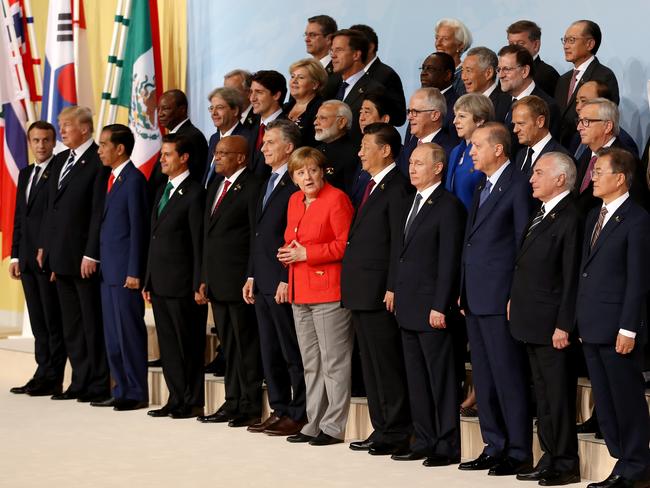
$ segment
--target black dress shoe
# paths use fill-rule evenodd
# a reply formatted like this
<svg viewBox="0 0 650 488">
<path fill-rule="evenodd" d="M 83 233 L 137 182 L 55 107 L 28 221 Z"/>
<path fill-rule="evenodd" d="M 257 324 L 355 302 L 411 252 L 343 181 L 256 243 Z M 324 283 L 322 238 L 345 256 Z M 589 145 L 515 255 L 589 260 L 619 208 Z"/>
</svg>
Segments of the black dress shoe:
<svg viewBox="0 0 650 488">
<path fill-rule="evenodd" d="M 154 360 L 148 361 L 147 366 L 150 367 L 162 367 L 162 363 L 160 359 L 156 359 Z"/>
<path fill-rule="evenodd" d="M 290 436 L 287 437 L 286 440 L 291 443 L 307 443 L 314 439 L 314 437 L 312 436 L 307 435 L 300 432 L 294 435 Z"/>
<path fill-rule="evenodd" d="M 19 386 L 14 387 L 10 388 L 10 392 L 14 394 L 26 394 L 30 388 L 36 386 L 35 381 L 34 379 L 30 379 L 25 385 Z"/>
<path fill-rule="evenodd" d="M 73 391 L 69 389 L 61 393 L 52 395 L 51 399 L 54 400 L 70 400 L 77 399 L 81 393 Z"/>
<path fill-rule="evenodd" d="M 254 424 L 260 423 L 261 419 L 259 416 L 242 415 L 231 419 L 228 423 L 228 426 L 236 428 L 241 427 L 246 427 L 250 426 Z"/>
<path fill-rule="evenodd" d="M 127 411 L 136 410 L 140 409 L 147 408 L 149 405 L 148 401 L 142 401 L 130 399 L 124 399 L 120 400 L 116 400 L 113 409 L 117 411 Z"/>
<path fill-rule="evenodd" d="M 318 435 L 309 441 L 309 444 L 313 446 L 323 446 L 337 444 L 345 442 L 343 439 L 339 439 L 331 436 L 321 431 Z"/>
<path fill-rule="evenodd" d="M 490 469 L 499 463 L 503 459 L 500 457 L 492 456 L 482 453 L 479 457 L 474 460 L 465 462 L 459 464 L 458 469 L 461 470 L 485 470 Z"/>
<path fill-rule="evenodd" d="M 556 472 L 549 468 L 545 467 L 543 468 L 535 468 L 531 471 L 526 473 L 521 473 L 516 475 L 516 479 L 520 481 L 539 481 L 546 476 L 551 476 Z"/>
<path fill-rule="evenodd" d="M 530 460 L 520 461 L 510 457 L 506 457 L 488 471 L 488 475 L 493 476 L 509 476 L 532 471 L 532 465 Z"/>
<path fill-rule="evenodd" d="M 595 433 L 600 430 L 599 427 L 599 423 L 596 415 L 592 415 L 588 420 L 576 426 L 576 432 L 579 434 Z"/>
<path fill-rule="evenodd" d="M 611 474 L 608 478 L 600 482 L 596 482 L 588 484 L 586 488 L 633 488 L 634 486 L 633 482 L 619 475 Z"/>
<path fill-rule="evenodd" d="M 41 396 L 49 396 L 54 395 L 61 394 L 62 390 L 61 384 L 46 383 L 42 383 L 35 386 L 28 388 L 27 393 L 28 395 L 36 397 Z"/>
<path fill-rule="evenodd" d="M 421 460 L 425 458 L 424 454 L 417 452 L 410 451 L 402 454 L 395 454 L 391 455 L 391 460 L 402 461 L 412 461 Z"/>
<path fill-rule="evenodd" d="M 368 451 L 370 455 L 380 456 L 397 454 L 401 454 L 406 452 L 409 450 L 402 447 L 393 444 L 383 443 L 379 443 L 375 442 L 369 449 Z"/>
<path fill-rule="evenodd" d="M 108 399 L 101 401 L 92 401 L 90 402 L 90 406 L 97 407 L 114 407 L 116 404 L 116 399 L 112 397 Z"/>
<path fill-rule="evenodd" d="M 373 441 L 366 439 L 367 440 L 359 441 L 354 441 L 349 444 L 349 448 L 354 451 L 367 451 L 372 447 L 373 443 Z"/>
<path fill-rule="evenodd" d="M 423 462 L 423 466 L 428 467 L 434 467 L 447 466 L 453 464 L 457 464 L 461 459 L 452 459 L 447 456 L 436 454 L 432 454 L 434 455 L 427 456 Z"/>
<path fill-rule="evenodd" d="M 213 414 L 207 415 L 202 415 L 196 418 L 198 421 L 204 423 L 225 423 L 230 421 L 235 418 L 237 414 L 223 410 L 219 410 Z"/>
<path fill-rule="evenodd" d="M 204 413 L 204 407 L 185 407 L 178 409 L 172 410 L 169 414 L 170 417 L 174 419 L 185 419 L 192 418 L 200 416 Z"/>
<path fill-rule="evenodd" d="M 152 417 L 168 417 L 172 409 L 167 406 L 163 406 L 162 408 L 150 410 L 146 414 Z"/>
<path fill-rule="evenodd" d="M 578 483 L 581 481 L 580 474 L 574 471 L 569 471 L 563 472 L 552 470 L 548 470 L 539 481 L 539 486 L 561 486 L 574 483 Z"/>
</svg>

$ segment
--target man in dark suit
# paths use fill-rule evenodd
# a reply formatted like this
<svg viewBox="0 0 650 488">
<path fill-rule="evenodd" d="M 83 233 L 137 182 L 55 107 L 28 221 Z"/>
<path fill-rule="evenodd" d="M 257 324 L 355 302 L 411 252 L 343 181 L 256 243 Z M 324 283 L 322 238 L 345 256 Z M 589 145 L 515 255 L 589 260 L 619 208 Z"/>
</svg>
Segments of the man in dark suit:
<svg viewBox="0 0 650 488">
<path fill-rule="evenodd" d="M 369 26 L 362 24 L 355 24 L 349 29 L 360 31 L 365 35 L 369 42 L 369 48 L 364 70 L 371 78 L 381 84 L 385 89 L 385 93 L 389 95 L 394 101 L 395 113 L 393 123 L 394 126 L 402 126 L 406 120 L 406 104 L 402 82 L 399 76 L 394 69 L 384 63 L 379 59 L 377 54 L 379 41 L 376 32 Z"/>
<path fill-rule="evenodd" d="M 369 41 L 361 32 L 354 30 L 340 30 L 333 34 L 331 53 L 334 72 L 341 76 L 341 82 L 338 87 L 335 98 L 344 102 L 349 106 L 353 116 L 353 120 L 350 132 L 352 139 L 356 144 L 360 143 L 362 135 L 358 124 L 359 114 L 365 93 L 372 91 L 383 91 L 384 87 L 368 75 L 364 69 L 368 57 Z"/>
<path fill-rule="evenodd" d="M 501 124 L 491 122 L 475 130 L 471 138 L 472 146 L 471 155 L 476 169 L 482 171 L 487 177 L 477 185 L 469 215 L 465 237 L 461 278 L 461 306 L 464 310 L 472 358 L 473 379 L 480 410 L 479 420 L 485 448 L 477 459 L 459 464 L 461 470 L 488 470 L 490 475 L 514 475 L 530 470 L 532 458 L 532 435 L 528 408 L 524 350 L 510 335 L 506 314 L 516 253 L 529 220 L 531 206 L 528 180 L 509 162 L 510 132 Z"/>
<path fill-rule="evenodd" d="M 401 143 L 399 134 L 393 126 L 383 123 L 374 123 L 366 127 L 359 154 L 363 168 L 370 176 L 351 226 L 342 265 L 341 288 L 341 305 L 351 311 L 353 324 L 359 345 L 362 369 L 373 432 L 367 439 L 349 444 L 351 449 L 368 451 L 374 455 L 404 454 L 407 450 L 412 430 L 405 379 L 404 361 L 399 332 L 394 315 L 394 258 L 401 245 L 403 233 L 402 210 L 411 187 L 395 164 L 395 155 L 399 153 Z"/>
<path fill-rule="evenodd" d="M 327 100 L 335 97 L 339 85 L 341 81 L 340 75 L 334 72 L 330 53 L 332 40 L 332 36 L 338 29 L 336 21 L 331 17 L 327 15 L 317 15 L 309 18 L 304 34 L 304 38 L 306 47 L 306 52 L 319 61 L 328 74 L 328 80 L 322 94 L 323 98 Z"/>
<path fill-rule="evenodd" d="M 518 100 L 513 105 L 512 114 L 513 131 L 521 147 L 517 153 L 514 162 L 516 168 L 528 178 L 532 175 L 536 161 L 544 154 L 550 152 L 560 152 L 568 154 L 565 148 L 554 139 L 549 130 L 549 111 L 547 103 L 541 98 L 531 94 Z"/>
<path fill-rule="evenodd" d="M 108 174 L 97 155 L 97 146 L 92 139 L 93 128 L 91 112 L 88 108 L 73 106 L 62 110 L 59 116 L 59 124 L 62 141 L 69 149 L 58 154 L 54 161 L 49 179 L 47 211 L 41 231 L 39 251 L 37 257 L 41 269 L 48 265 L 55 277 L 61 310 L 65 345 L 73 371 L 71 384 L 65 392 L 53 395 L 53 399 L 60 400 L 77 399 L 82 402 L 103 401 L 109 398 L 109 374 L 104 343 L 99 286 L 98 272 L 99 248 L 99 234 Z"/>
<path fill-rule="evenodd" d="M 611 69 L 601 64 L 595 56 L 601 43 L 602 35 L 600 28 L 595 22 L 588 20 L 580 20 L 571 24 L 562 37 L 565 59 L 573 64 L 574 68 L 561 76 L 556 86 L 555 97 L 560 109 L 561 120 L 559 141 L 567 148 L 576 130 L 577 123 L 576 104 L 576 96 L 578 88 L 589 80 L 598 80 L 607 84 L 610 88 L 614 104 L 619 104 L 619 91 L 616 77 Z"/>
<path fill-rule="evenodd" d="M 534 60 L 533 78 L 536 84 L 547 94 L 553 96 L 555 92 L 556 85 L 560 75 L 554 67 L 544 62 L 539 55 L 541 44 L 541 29 L 536 23 L 529 20 L 519 20 L 510 25 L 506 30 L 508 43 L 524 47 L 530 53 Z"/>
<path fill-rule="evenodd" d="M 442 146 L 447 156 L 451 153 L 452 149 L 460 142 L 457 136 L 452 135 L 443 128 L 443 123 L 446 115 L 447 105 L 444 97 L 437 88 L 422 88 L 415 91 L 410 99 L 408 111 L 410 134 L 405 136 L 404 146 L 398 157 L 397 164 L 399 168 L 405 176 L 409 174 L 409 163 L 410 155 L 418 144 L 431 142 Z"/>
<path fill-rule="evenodd" d="M 158 118 L 161 128 L 167 129 L 168 133 L 178 133 L 190 140 L 190 157 L 188 164 L 191 178 L 195 181 L 201 183 L 204 176 L 207 162 L 208 146 L 205 137 L 200 130 L 193 125 L 188 116 L 188 101 L 185 93 L 177 89 L 165 91 L 160 98 L 158 105 Z M 168 179 L 161 169 L 160 159 L 155 163 L 148 181 L 149 198 L 151 205 L 158 193 L 166 184 Z"/>
<path fill-rule="evenodd" d="M 629 190 L 635 169 L 634 157 L 627 152 L 616 148 L 600 149 L 592 174 L 594 194 L 603 203 L 591 211 L 586 221 L 576 307 L 576 321 L 590 375 L 600 426 L 610 455 L 617 460 L 610 476 L 602 482 L 589 484 L 589 488 L 602 488 L 647 486 L 650 479 L 650 425 L 642 371 L 643 359 L 643 346 L 647 338 L 646 305 L 650 282 L 650 264 L 647 251 L 650 244 L 650 219 L 647 213 L 630 198 Z"/>
<path fill-rule="evenodd" d="M 204 386 L 203 364 L 205 337 L 205 318 L 202 323 L 199 317 L 205 317 L 197 304 L 201 270 L 204 190 L 201 185 L 191 178 L 188 166 L 192 141 L 181 134 L 168 134 L 163 137 L 161 153 L 161 170 L 168 180 L 158 193 L 152 209 L 151 234 L 143 296 L 153 307 L 164 378 L 169 390 L 169 398 L 163 408 L 147 411 L 153 417 L 191 418 L 203 414 Z"/>
<path fill-rule="evenodd" d="M 280 73 L 272 70 L 263 70 L 255 73 L 252 78 L 250 99 L 253 112 L 258 118 L 251 130 L 251 143 L 249 147 L 250 153 L 248 160 L 248 167 L 251 172 L 262 178 L 269 176 L 269 168 L 264 162 L 264 157 L 260 149 L 263 143 L 263 138 L 266 126 L 271 122 L 279 118 L 287 118 L 282 109 L 287 90 L 286 78 Z"/>
<path fill-rule="evenodd" d="M 213 414 L 199 417 L 199 421 L 206 423 L 227 422 L 230 427 L 248 426 L 259 423 L 262 411 L 262 371 L 259 336 L 253 307 L 243 300 L 242 289 L 247 279 L 247 266 L 250 252 L 251 226 L 261 185 L 260 179 L 247 168 L 248 143 L 243 136 L 228 136 L 219 141 L 215 152 L 216 170 L 221 177 L 218 183 L 211 186 L 207 196 L 204 220 L 204 239 L 200 294 L 203 302 L 211 302 L 219 337 L 223 345 L 226 360 L 225 379 L 225 403 Z"/>
<path fill-rule="evenodd" d="M 575 322 L 575 305 L 581 241 L 581 217 L 575 205 L 572 193 L 576 175 L 575 164 L 568 154 L 557 152 L 550 152 L 539 158 L 534 168 L 531 180 L 534 197 L 542 202 L 541 208 L 530 222 L 516 258 L 509 309 L 510 330 L 515 339 L 525 344 L 532 373 L 537 402 L 538 434 L 543 454 L 533 471 L 516 475 L 519 480 L 539 481 L 544 486 L 562 485 L 580 482 L 580 473 L 576 427 L 576 396 L 577 378 L 570 352 L 571 335 Z"/>
<path fill-rule="evenodd" d="M 451 315 L 457 315 L 458 275 L 466 213 L 461 202 L 443 188 L 442 181 L 446 157 L 443 149 L 436 144 L 426 143 L 417 147 L 411 155 L 410 178 L 417 191 L 415 198 L 403 216 L 401 229 L 403 242 L 398 255 L 394 257 L 395 313 L 400 327 L 405 360 L 414 430 L 414 441 L 408 454 L 392 456 L 396 460 L 415 460 L 425 457 L 424 466 L 443 466 L 460 462 L 460 420 L 458 412 L 459 402 L 454 357 Z"/>
<path fill-rule="evenodd" d="M 456 129 L 453 123 L 454 115 L 454 105 L 458 96 L 452 85 L 454 77 L 454 59 L 449 54 L 442 52 L 436 52 L 431 54 L 424 60 L 420 69 L 420 80 L 422 89 L 431 87 L 439 89 L 441 93 L 445 98 L 447 106 L 447 112 L 442 126 L 452 135 L 456 135 Z"/>
<path fill-rule="evenodd" d="M 271 123 L 266 131 L 262 148 L 266 162 L 271 168 L 272 172 L 256 205 L 253 224 L 251 248 L 246 281 L 242 291 L 244 300 L 249 304 L 254 304 L 258 323 L 263 366 L 272 414 L 263 422 L 249 426 L 248 431 L 285 436 L 298 434 L 305 423 L 306 392 L 303 367 L 291 307 L 288 301 L 288 269 L 277 260 L 277 250 L 284 245 L 284 234 L 289 197 L 297 190 L 287 170 L 289 156 L 300 143 L 301 135 L 296 125 L 288 120 L 279 120 Z"/>
<path fill-rule="evenodd" d="M 19 174 L 17 187 L 11 255 L 9 270 L 10 277 L 21 281 L 27 306 L 32 333 L 34 337 L 34 351 L 37 368 L 32 378 L 24 385 L 11 388 L 12 393 L 36 396 L 52 395 L 61 393 L 66 357 L 60 311 L 55 283 L 50 280 L 51 274 L 49 268 L 41 268 L 36 261 L 37 252 L 41 227 L 45 225 L 44 217 L 48 200 L 49 182 L 53 164 L 53 152 L 56 142 L 56 130 L 49 122 L 37 121 L 30 125 L 27 134 L 29 145 L 35 160 L 34 164 L 22 169 Z"/>
<path fill-rule="evenodd" d="M 246 70 L 240 69 L 235 69 L 225 74 L 224 77 L 223 86 L 227 88 L 232 88 L 238 91 L 242 97 L 243 105 L 240 115 L 240 121 L 243 127 L 249 132 L 251 132 L 255 124 L 258 117 L 252 112 L 252 106 L 250 103 L 250 92 L 252 80 L 252 74 Z M 209 150 L 208 157 L 211 157 L 211 152 Z"/>
<path fill-rule="evenodd" d="M 146 179 L 129 159 L 135 143 L 134 136 L 128 127 L 120 124 L 106 125 L 100 135 L 98 154 L 103 164 L 111 169 L 107 187 L 100 233 L 100 266 L 102 309 L 108 362 L 113 381 L 112 398 L 103 402 L 91 402 L 92 406 L 112 407 L 116 410 L 133 410 L 148 407 L 147 350 L 147 333 L 144 321 L 144 302 L 140 291 L 144 276 L 148 233 L 148 209 Z"/>
<path fill-rule="evenodd" d="M 495 111 L 495 120 L 502 123 L 505 122 L 512 102 L 512 97 L 504 93 L 499 86 L 497 76 L 498 59 L 496 53 L 486 47 L 476 47 L 469 50 L 462 66 L 462 79 L 467 93 L 476 93 L 485 95 L 492 101 Z"/>
</svg>

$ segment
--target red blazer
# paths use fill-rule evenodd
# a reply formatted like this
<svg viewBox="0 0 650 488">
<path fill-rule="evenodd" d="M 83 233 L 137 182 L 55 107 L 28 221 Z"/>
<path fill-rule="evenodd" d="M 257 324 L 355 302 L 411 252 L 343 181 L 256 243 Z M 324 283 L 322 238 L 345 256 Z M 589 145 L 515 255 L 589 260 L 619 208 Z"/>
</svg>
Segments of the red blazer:
<svg viewBox="0 0 650 488">
<path fill-rule="evenodd" d="M 305 194 L 301 191 L 294 192 L 288 203 L 287 226 L 284 236 L 286 246 L 294 240 L 306 247 L 307 261 L 292 263 L 289 267 L 289 301 L 298 304 L 340 302 L 341 295 L 340 288 L 341 264 L 346 246 L 349 230 L 353 215 L 353 207 L 347 195 L 326 182 L 317 197 L 306 210 L 304 203 Z"/>
</svg>

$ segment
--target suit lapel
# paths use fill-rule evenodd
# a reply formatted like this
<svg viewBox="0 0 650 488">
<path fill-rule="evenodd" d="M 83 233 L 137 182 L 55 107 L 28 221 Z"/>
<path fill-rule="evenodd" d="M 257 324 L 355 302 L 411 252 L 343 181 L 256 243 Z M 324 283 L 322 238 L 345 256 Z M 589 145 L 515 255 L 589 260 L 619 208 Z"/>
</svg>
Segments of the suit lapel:
<svg viewBox="0 0 650 488">
<path fill-rule="evenodd" d="M 369 78 L 367 73 L 362 76 L 352 88 L 344 100 L 345 103 L 351 106 L 354 105 L 356 100 L 365 96 L 366 89 Z"/>
<path fill-rule="evenodd" d="M 436 189 L 422 204 L 422 206 L 415 218 L 412 224 L 408 234 L 405 238 L 402 253 L 407 249 L 413 237 L 416 233 L 418 228 L 435 206 L 444 189 L 442 182 Z M 412 203 L 408 210 L 409 214 L 413 205 Z M 408 213 L 406 218 L 408 219 Z"/>
<path fill-rule="evenodd" d="M 81 156 L 76 162 L 65 177 L 61 183 L 61 187 L 57 190 L 56 197 L 57 199 L 63 194 L 69 183 L 75 176 L 79 172 L 84 168 L 87 163 L 91 151 L 97 152 L 97 148 L 95 144 L 91 143 L 89 147 Z M 61 170 L 62 170 L 69 156 L 70 152 L 66 150 L 65 157 Z M 55 176 L 60 177 L 60 172 Z M 58 180 L 57 185 L 58 187 Z"/>
<path fill-rule="evenodd" d="M 357 209 L 350 231 L 350 236 L 352 234 L 365 214 L 375 201 L 379 199 L 387 187 L 396 173 L 400 169 L 396 166 L 387 174 L 386 174 L 377 187 L 372 192 L 369 196 L 363 207 Z"/>
<path fill-rule="evenodd" d="M 175 190 L 169 200 L 160 214 L 158 216 L 158 206 L 160 199 L 157 199 L 156 205 L 154 209 L 154 226 L 158 226 L 165 218 L 170 212 L 184 197 L 186 191 L 186 187 L 188 186 L 191 179 L 189 175 L 188 175 Z M 162 194 L 161 192 L 161 197 L 164 192 L 164 188 Z"/>
<path fill-rule="evenodd" d="M 563 111 L 562 116 L 564 116 L 568 109 L 575 104 L 575 100 L 577 95 L 578 90 L 582 85 L 591 80 L 592 74 L 596 67 L 600 64 L 597 58 L 594 59 L 584 72 L 580 79 L 576 84 L 574 90 Z M 571 77 L 569 77 L 566 91 L 568 91 L 570 84 Z"/>
<path fill-rule="evenodd" d="M 236 179 L 229 188 L 219 206 L 211 215 L 209 223 L 210 227 L 214 226 L 225 210 L 234 202 L 245 184 L 249 171 L 245 169 Z"/>
<path fill-rule="evenodd" d="M 607 239 L 625 219 L 625 215 L 629 206 L 631 201 L 631 197 L 629 197 L 609 219 L 602 229 L 598 238 L 594 244 L 594 246 L 587 258 L 588 263 L 599 250 Z M 593 233 L 593 227 L 591 232 L 588 237 L 590 241 Z"/>
<path fill-rule="evenodd" d="M 472 226 L 472 232 L 474 232 L 482 223 L 503 195 L 508 190 L 513 170 L 513 165 L 511 162 L 501 175 L 492 189 L 488 197 L 480 208 L 478 208 L 478 199 L 477 194 L 480 195 L 480 191 L 485 187 L 485 180 L 477 187 L 477 189 L 475 193 L 476 205 L 475 213 L 476 217 Z"/>
<path fill-rule="evenodd" d="M 562 199 L 551 211 L 533 230 L 529 237 L 525 237 L 517 257 L 517 262 L 531 246 L 534 241 L 556 222 L 558 217 L 564 209 L 569 204 L 571 197 L 571 193 Z M 534 216 L 530 221 L 527 228 L 529 228 L 534 218 Z"/>
<path fill-rule="evenodd" d="M 288 185 L 292 184 L 291 178 L 287 170 L 280 181 L 275 187 L 270 195 L 265 207 L 263 207 L 263 203 L 264 195 L 266 191 L 266 187 L 268 184 L 268 179 L 266 185 L 264 185 L 264 191 L 260 195 L 258 210 L 257 215 L 258 216 L 257 220 L 259 221 L 270 204 L 273 199 Z"/>
<path fill-rule="evenodd" d="M 122 170 L 118 176 L 114 181 L 110 193 L 109 191 L 106 195 L 104 206 L 104 215 L 105 215 L 110 204 L 116 193 L 118 193 L 126 180 L 131 170 L 131 166 L 135 168 L 131 162 L 129 161 Z"/>
<path fill-rule="evenodd" d="M 53 160 L 46 168 L 40 176 L 36 186 L 30 193 L 28 198 L 27 205 L 28 211 L 34 203 L 36 195 L 41 191 L 41 189 L 48 183 L 50 176 Z M 27 185 L 29 185 L 29 178 L 27 178 Z M 27 189 L 25 187 L 25 192 Z"/>
</svg>

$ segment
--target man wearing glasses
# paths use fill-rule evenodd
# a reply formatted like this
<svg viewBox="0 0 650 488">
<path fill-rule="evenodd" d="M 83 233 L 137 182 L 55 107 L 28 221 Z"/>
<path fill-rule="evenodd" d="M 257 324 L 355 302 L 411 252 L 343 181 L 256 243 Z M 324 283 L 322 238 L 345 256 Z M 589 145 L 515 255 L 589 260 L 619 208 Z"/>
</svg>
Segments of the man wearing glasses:
<svg viewBox="0 0 650 488">
<path fill-rule="evenodd" d="M 332 36 L 338 29 L 336 21 L 331 17 L 327 15 L 317 15 L 309 18 L 304 34 L 304 40 L 306 48 L 306 52 L 319 61 L 328 73 L 328 80 L 323 93 L 323 98 L 328 99 L 334 98 L 340 81 L 340 76 L 334 73 L 332 61 L 330 54 L 332 40 Z"/>
</svg>

